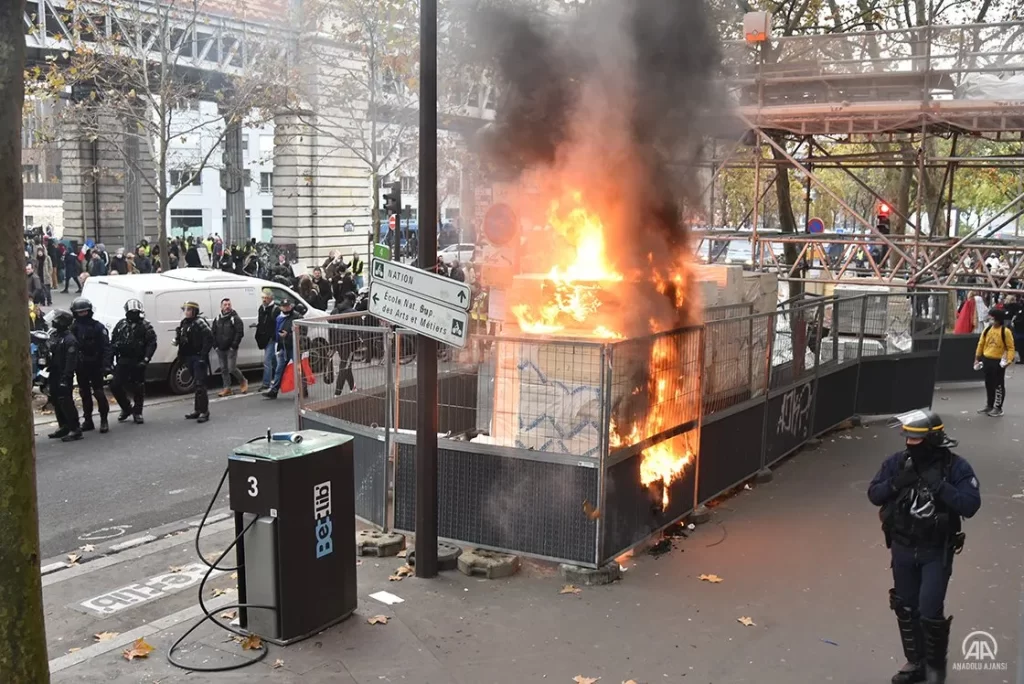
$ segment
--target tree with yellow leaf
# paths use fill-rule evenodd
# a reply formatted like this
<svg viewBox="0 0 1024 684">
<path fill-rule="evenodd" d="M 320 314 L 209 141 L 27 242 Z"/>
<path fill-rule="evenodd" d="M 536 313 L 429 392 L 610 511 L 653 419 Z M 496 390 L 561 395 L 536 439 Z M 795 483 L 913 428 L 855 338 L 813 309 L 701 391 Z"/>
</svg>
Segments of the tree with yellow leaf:
<svg viewBox="0 0 1024 684">
<path fill-rule="evenodd" d="M 45 638 L 40 570 L 33 420 L 30 396 L 29 333 L 24 304 L 26 300 L 23 249 L 23 188 L 20 174 L 25 52 L 23 25 L 23 2 L 7 2 L 0 7 L 0 135 L 0 293 L 0 326 L 6 332 L 0 347 L 0 477 L 0 647 L 0 682 L 29 682 L 43 684 L 49 681 L 48 658 Z"/>
<path fill-rule="evenodd" d="M 59 37 L 72 43 L 69 50 L 26 72 L 31 91 L 39 97 L 72 97 L 55 124 L 54 137 L 69 144 L 96 143 L 113 150 L 124 163 L 127 185 L 136 184 L 154 199 L 161 254 L 167 256 L 168 208 L 170 201 L 193 182 L 205 168 L 218 166 L 229 126 L 259 124 L 281 103 L 274 81 L 281 70 L 277 59 L 281 49 L 269 35 L 232 44 L 228 37 L 222 49 L 235 49 L 241 56 L 223 68 L 195 64 L 195 42 L 209 38 L 209 9 L 203 0 L 165 0 L 157 4 L 80 2 L 68 5 L 64 18 L 70 29 Z M 212 113 L 196 106 L 200 100 L 218 104 Z M 134 220 L 146 222 L 144 208 Z M 144 235 L 154 226 L 143 226 L 139 232 Z M 104 173 L 97 163 L 93 173 Z M 240 168 L 231 178 L 242 176 Z"/>
</svg>

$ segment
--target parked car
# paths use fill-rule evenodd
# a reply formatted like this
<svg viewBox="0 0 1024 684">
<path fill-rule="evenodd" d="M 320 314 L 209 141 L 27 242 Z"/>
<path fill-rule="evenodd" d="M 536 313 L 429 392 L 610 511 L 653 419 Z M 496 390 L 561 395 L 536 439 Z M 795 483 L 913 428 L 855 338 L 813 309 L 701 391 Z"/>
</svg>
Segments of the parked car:
<svg viewBox="0 0 1024 684">
<path fill-rule="evenodd" d="M 472 261 L 475 249 L 475 245 L 471 243 L 459 243 L 450 245 L 438 251 L 438 258 L 447 266 L 451 266 L 456 259 L 462 264 L 466 264 Z"/>
<path fill-rule="evenodd" d="M 185 300 L 199 303 L 202 314 L 211 324 L 220 311 L 220 301 L 228 297 L 245 324 L 246 331 L 239 349 L 238 366 L 243 370 L 261 368 L 263 356 L 256 344 L 252 327 L 256 322 L 263 289 L 271 290 L 277 303 L 286 295 L 296 302 L 296 310 L 306 318 L 326 316 L 327 312 L 314 308 L 293 290 L 281 284 L 215 270 L 189 268 L 174 270 L 166 273 L 100 276 L 87 279 L 82 295 L 93 303 L 94 316 L 111 331 L 124 314 L 124 304 L 129 298 L 143 301 L 146 319 L 153 325 L 158 341 L 158 348 L 147 370 L 146 381 L 167 381 L 172 392 L 181 395 L 192 391 L 193 381 L 188 369 L 177 360 L 177 348 L 172 344 L 176 329 L 183 316 L 181 308 Z M 326 333 L 311 329 L 310 351 L 327 345 Z M 210 370 L 215 371 L 219 366 L 212 353 Z"/>
</svg>

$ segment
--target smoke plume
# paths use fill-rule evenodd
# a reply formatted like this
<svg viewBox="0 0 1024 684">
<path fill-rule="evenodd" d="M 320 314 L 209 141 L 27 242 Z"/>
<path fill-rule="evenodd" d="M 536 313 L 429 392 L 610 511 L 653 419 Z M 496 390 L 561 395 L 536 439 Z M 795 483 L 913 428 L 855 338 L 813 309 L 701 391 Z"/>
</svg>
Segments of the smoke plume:
<svg viewBox="0 0 1024 684">
<path fill-rule="evenodd" d="M 508 9 L 488 9 L 474 26 L 475 43 L 490 50 L 502 95 L 497 107 L 497 120 L 481 144 L 487 164 L 510 174 L 530 172 L 549 196 L 556 197 L 568 187 L 582 191 L 586 203 L 598 203 L 616 265 L 623 274 L 652 273 L 670 283 L 686 250 L 685 206 L 698 207 L 701 190 L 695 172 L 704 139 L 698 123 L 706 112 L 722 101 L 715 79 L 720 61 L 720 50 L 708 11 L 700 0 L 598 0 L 575 16 L 563 20 L 539 19 Z M 676 276 L 674 285 L 634 295 L 652 310 L 637 310 L 625 333 L 633 335 L 647 333 L 652 317 L 665 327 L 695 321 L 697 307 L 679 303 L 690 297 L 688 284 Z"/>
</svg>

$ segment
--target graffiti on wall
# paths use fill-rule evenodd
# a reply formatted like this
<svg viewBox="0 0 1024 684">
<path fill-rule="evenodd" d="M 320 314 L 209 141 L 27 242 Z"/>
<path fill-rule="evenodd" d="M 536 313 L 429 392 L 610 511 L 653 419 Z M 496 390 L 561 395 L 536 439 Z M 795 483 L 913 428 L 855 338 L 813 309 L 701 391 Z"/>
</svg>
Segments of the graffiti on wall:
<svg viewBox="0 0 1024 684">
<path fill-rule="evenodd" d="M 806 436 L 810 426 L 812 399 L 812 383 L 807 383 L 791 390 L 782 397 L 781 409 L 776 428 L 776 434 L 793 436 L 802 438 Z"/>
</svg>

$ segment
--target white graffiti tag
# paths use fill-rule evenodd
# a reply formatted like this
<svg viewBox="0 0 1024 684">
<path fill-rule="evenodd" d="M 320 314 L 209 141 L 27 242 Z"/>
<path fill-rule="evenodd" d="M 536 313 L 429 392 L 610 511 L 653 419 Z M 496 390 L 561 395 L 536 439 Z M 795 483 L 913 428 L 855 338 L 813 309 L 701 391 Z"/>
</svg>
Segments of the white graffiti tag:
<svg viewBox="0 0 1024 684">
<path fill-rule="evenodd" d="M 787 392 L 782 398 L 781 408 L 777 426 L 777 435 L 785 434 L 800 437 L 805 436 L 809 427 L 809 420 L 812 401 L 812 388 L 810 382 Z"/>
</svg>

